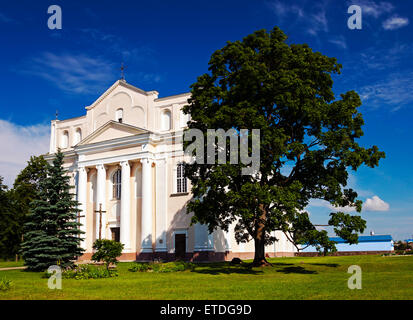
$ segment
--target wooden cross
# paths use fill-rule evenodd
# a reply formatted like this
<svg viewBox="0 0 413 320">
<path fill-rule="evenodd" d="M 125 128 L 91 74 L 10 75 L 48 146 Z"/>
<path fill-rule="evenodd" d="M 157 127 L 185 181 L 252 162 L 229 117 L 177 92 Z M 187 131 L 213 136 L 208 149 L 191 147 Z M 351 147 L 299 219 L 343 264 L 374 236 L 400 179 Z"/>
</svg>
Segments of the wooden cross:
<svg viewBox="0 0 413 320">
<path fill-rule="evenodd" d="M 103 211 L 102 208 L 102 204 L 99 204 L 99 210 L 95 210 L 93 211 L 100 214 L 99 221 L 99 240 L 101 239 L 101 235 L 102 223 L 102 213 L 106 213 L 106 211 Z"/>
<path fill-rule="evenodd" d="M 80 221 L 80 218 L 85 217 L 87 216 L 83 215 L 80 215 L 80 212 L 78 212 L 77 217 L 78 221 Z"/>
</svg>

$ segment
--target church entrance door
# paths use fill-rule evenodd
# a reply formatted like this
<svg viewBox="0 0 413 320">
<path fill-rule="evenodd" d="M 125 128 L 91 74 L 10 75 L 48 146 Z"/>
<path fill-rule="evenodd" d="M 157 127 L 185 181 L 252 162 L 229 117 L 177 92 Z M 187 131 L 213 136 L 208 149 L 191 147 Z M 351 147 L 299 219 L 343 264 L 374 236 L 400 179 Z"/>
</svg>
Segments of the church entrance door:
<svg viewBox="0 0 413 320">
<path fill-rule="evenodd" d="M 112 240 L 114 240 L 118 242 L 120 242 L 120 228 L 118 227 L 114 227 L 116 228 L 111 228 L 112 238 Z"/>
<path fill-rule="evenodd" d="M 184 234 L 175 234 L 175 258 L 178 260 L 182 260 L 185 258 L 186 248 L 186 235 Z"/>
</svg>

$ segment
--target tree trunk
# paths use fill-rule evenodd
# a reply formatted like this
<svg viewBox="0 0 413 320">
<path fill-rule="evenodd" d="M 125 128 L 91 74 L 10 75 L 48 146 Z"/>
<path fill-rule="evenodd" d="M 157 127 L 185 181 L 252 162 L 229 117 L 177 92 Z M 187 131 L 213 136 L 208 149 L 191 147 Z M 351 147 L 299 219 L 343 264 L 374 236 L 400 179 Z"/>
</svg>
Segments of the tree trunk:
<svg viewBox="0 0 413 320">
<path fill-rule="evenodd" d="M 254 260 L 252 264 L 252 266 L 271 266 L 271 263 L 268 262 L 265 257 L 265 226 L 266 214 L 266 210 L 261 205 L 261 209 L 262 213 L 260 217 L 260 221 L 257 223 L 256 236 L 254 240 L 255 247 Z"/>
<path fill-rule="evenodd" d="M 254 266 L 259 266 L 257 267 L 263 266 L 267 266 L 272 265 L 266 260 L 265 255 L 265 244 L 264 240 L 256 239 L 255 240 L 255 247 L 254 260 L 252 264 Z"/>
</svg>

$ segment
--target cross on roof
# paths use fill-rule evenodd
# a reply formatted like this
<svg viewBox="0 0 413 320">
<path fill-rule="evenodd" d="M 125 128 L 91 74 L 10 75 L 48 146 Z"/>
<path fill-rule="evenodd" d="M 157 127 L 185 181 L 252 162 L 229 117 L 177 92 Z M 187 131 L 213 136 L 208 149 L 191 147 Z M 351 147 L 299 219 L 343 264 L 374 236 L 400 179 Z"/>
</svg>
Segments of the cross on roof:
<svg viewBox="0 0 413 320">
<path fill-rule="evenodd" d="M 121 64 L 121 69 L 120 67 L 121 73 L 121 80 L 125 81 L 125 76 L 124 72 L 126 68 L 126 65 L 125 67 L 123 61 Z"/>
</svg>

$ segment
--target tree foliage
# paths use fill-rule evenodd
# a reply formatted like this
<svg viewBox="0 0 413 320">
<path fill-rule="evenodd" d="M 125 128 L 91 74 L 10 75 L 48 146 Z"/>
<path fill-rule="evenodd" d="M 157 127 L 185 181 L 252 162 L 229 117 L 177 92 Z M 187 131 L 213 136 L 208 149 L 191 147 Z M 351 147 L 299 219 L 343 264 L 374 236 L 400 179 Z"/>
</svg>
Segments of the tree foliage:
<svg viewBox="0 0 413 320">
<path fill-rule="evenodd" d="M 13 187 L 14 199 L 18 204 L 18 208 L 21 213 L 21 215 L 25 216 L 29 213 L 30 207 L 31 202 L 36 199 L 38 194 L 40 190 L 40 181 L 44 180 L 47 176 L 47 173 L 49 169 L 49 165 L 42 155 L 40 156 L 31 156 L 28 162 L 26 167 L 22 170 L 16 178 Z"/>
<path fill-rule="evenodd" d="M 19 223 L 21 219 L 18 219 L 16 211 L 12 199 L 11 192 L 3 183 L 3 179 L 4 178 L 0 177 L 0 258 L 4 259 L 8 259 L 13 257 L 18 251 L 20 242 L 21 234 L 19 233 L 20 227 Z"/>
<path fill-rule="evenodd" d="M 33 200 L 28 219 L 25 225 L 24 240 L 22 244 L 22 251 L 24 260 L 29 270 L 38 271 L 46 270 L 51 265 L 59 265 L 66 267 L 72 265 L 74 259 L 83 253 L 83 249 L 80 248 L 80 236 L 83 232 L 79 228 L 80 224 L 77 222 L 78 202 L 73 199 L 74 195 L 70 192 L 69 177 L 63 167 L 63 153 L 59 150 L 53 161 L 53 165 L 48 168 L 46 177 L 40 179 L 39 187 L 36 198 Z"/>
<path fill-rule="evenodd" d="M 42 156 L 32 156 L 28 162 L 26 167 L 20 172 L 15 181 L 12 189 L 1 193 L 0 208 L 0 257 L 7 259 L 13 258 L 19 253 L 23 235 L 23 227 L 29 212 L 32 201 L 37 198 L 40 186 L 40 181 L 46 177 L 48 169 L 48 164 Z M 5 190 L 3 185 L 0 189 Z"/>
<path fill-rule="evenodd" d="M 340 74 L 341 65 L 334 59 L 314 51 L 306 44 L 288 44 L 286 35 L 277 27 L 269 32 L 258 30 L 241 41 L 229 42 L 222 48 L 213 53 L 209 62 L 209 72 L 200 76 L 191 87 L 191 99 L 183 111 L 191 116 L 188 129 L 201 129 L 206 135 L 207 129 L 248 129 L 251 135 L 252 129 L 260 129 L 260 171 L 254 175 L 241 175 L 244 164 L 204 164 L 192 163 L 185 166 L 185 174 L 191 181 L 194 198 L 188 206 L 188 212 L 194 212 L 193 221 L 208 224 L 210 232 L 217 227 L 227 230 L 231 224 L 235 223 L 235 235 L 238 242 L 245 242 L 253 238 L 255 245 L 255 264 L 265 263 L 265 246 L 277 240 L 272 232 L 278 230 L 282 232 L 297 245 L 310 243 L 316 244 L 325 250 L 334 250 L 334 243 L 329 242 L 326 231 L 318 231 L 311 222 L 305 209 L 311 199 L 322 199 L 337 207 L 353 206 L 360 214 L 362 204 L 355 191 L 347 187 L 348 170 L 355 170 L 363 164 L 374 168 L 385 155 L 375 146 L 366 149 L 356 141 L 363 135 L 363 116 L 358 110 L 362 102 L 356 92 L 350 91 L 336 97 L 332 90 L 333 83 L 332 74 Z M 329 223 L 337 234 L 352 243 L 357 243 L 357 234 L 365 229 L 365 221 L 358 215 L 352 216 L 343 212 L 331 212 Z"/>
<path fill-rule="evenodd" d="M 117 257 L 121 256 L 124 245 L 121 243 L 113 240 L 103 239 L 99 239 L 94 242 L 93 247 L 96 251 L 92 256 L 92 260 L 97 261 L 103 261 L 105 264 L 107 269 L 109 269 L 110 264 L 117 264 Z"/>
</svg>

